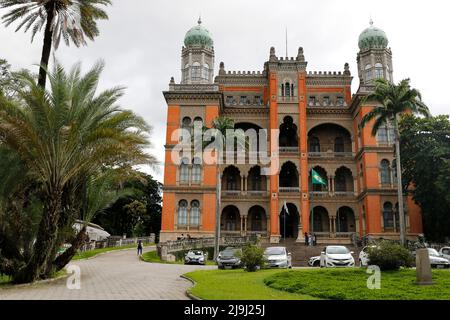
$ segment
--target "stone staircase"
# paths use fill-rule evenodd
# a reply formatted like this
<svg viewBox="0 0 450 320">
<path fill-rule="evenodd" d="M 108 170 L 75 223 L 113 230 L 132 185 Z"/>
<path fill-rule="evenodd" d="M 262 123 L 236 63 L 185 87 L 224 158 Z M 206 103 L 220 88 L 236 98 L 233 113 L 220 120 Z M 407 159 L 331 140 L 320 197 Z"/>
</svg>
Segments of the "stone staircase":
<svg viewBox="0 0 450 320">
<path fill-rule="evenodd" d="M 302 242 L 298 243 L 293 239 L 286 239 L 285 241 L 281 240 L 279 244 L 262 243 L 261 246 L 265 248 L 272 246 L 285 246 L 290 254 L 291 252 L 293 266 L 304 267 L 308 266 L 308 261 L 311 257 L 315 256 L 319 256 L 325 245 L 320 243 L 315 246 L 307 246 Z M 356 247 L 352 245 L 345 245 L 348 249 L 354 252 L 353 256 L 355 259 L 356 265 L 359 265 L 358 259 L 361 248 Z M 326 245 L 344 245 L 339 243 L 327 243 Z"/>
</svg>

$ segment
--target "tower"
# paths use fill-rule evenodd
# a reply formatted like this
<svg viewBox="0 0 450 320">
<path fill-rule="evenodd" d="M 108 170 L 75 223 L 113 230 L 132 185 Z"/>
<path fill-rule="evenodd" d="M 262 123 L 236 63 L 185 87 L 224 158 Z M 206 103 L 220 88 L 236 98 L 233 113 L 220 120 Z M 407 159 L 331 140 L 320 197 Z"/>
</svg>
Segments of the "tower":
<svg viewBox="0 0 450 320">
<path fill-rule="evenodd" d="M 199 17 L 198 25 L 193 27 L 186 33 L 184 41 L 184 46 L 182 50 L 181 68 L 182 74 L 181 84 L 209 84 L 214 82 L 214 50 L 212 36 L 208 30 L 202 26 L 202 22 Z"/>
<path fill-rule="evenodd" d="M 361 86 L 371 86 L 375 78 L 383 78 L 389 81 L 393 82 L 392 54 L 391 49 L 387 47 L 389 42 L 385 32 L 373 25 L 373 21 L 371 19 L 369 28 L 367 28 L 360 34 L 358 43 L 360 51 L 357 56 L 358 72 Z"/>
</svg>

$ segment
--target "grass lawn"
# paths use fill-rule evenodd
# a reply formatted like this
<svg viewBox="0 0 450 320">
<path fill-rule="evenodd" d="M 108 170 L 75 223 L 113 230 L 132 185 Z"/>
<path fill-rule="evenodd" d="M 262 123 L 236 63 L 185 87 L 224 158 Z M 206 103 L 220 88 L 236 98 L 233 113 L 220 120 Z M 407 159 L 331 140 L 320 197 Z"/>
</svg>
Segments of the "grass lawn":
<svg viewBox="0 0 450 320">
<path fill-rule="evenodd" d="M 430 286 L 419 286 L 415 284 L 416 276 L 416 271 L 413 269 L 407 269 L 394 272 L 381 272 L 381 290 L 371 290 L 367 288 L 367 280 L 371 275 L 366 273 L 366 269 L 353 268 L 355 269 L 315 269 L 295 270 L 287 272 L 273 274 L 265 278 L 264 282 L 272 288 L 280 290 L 280 292 L 287 292 L 307 295 L 324 299 L 374 300 L 382 299 L 391 300 L 434 299 L 450 299 L 450 270 L 433 270 L 433 281 L 437 284 Z"/>
<path fill-rule="evenodd" d="M 7 284 L 11 281 L 11 278 L 8 276 L 4 275 L 0 275 L 0 286 Z"/>
<path fill-rule="evenodd" d="M 13 286 L 12 282 L 11 284 L 12 279 L 11 277 L 4 275 L 0 275 L 0 287 L 5 286 L 5 287 L 9 286 Z M 49 279 L 57 278 L 67 274 L 66 270 L 64 269 L 58 272 L 54 273 Z"/>
<path fill-rule="evenodd" d="M 121 250 L 126 249 L 137 248 L 137 244 L 132 244 L 134 245 L 131 245 L 116 247 L 103 248 L 80 252 L 74 256 L 72 260 L 77 260 L 89 258 L 97 255 L 101 253 L 112 251 Z M 144 247 L 153 245 L 151 244 L 146 244 L 148 245 L 144 245 Z"/>
<path fill-rule="evenodd" d="M 143 254 L 141 258 L 142 258 L 143 261 L 147 262 L 156 263 L 175 264 L 184 264 L 184 261 L 182 260 L 177 260 L 173 262 L 167 261 L 162 261 L 158 255 L 156 250 L 152 251 L 150 251 Z M 215 262 L 213 261 L 207 260 L 206 263 L 206 265 L 215 265 Z"/>
<path fill-rule="evenodd" d="M 286 273 L 289 271 L 271 270 L 262 270 L 255 272 L 246 272 L 242 269 L 237 269 L 233 270 L 218 270 L 196 271 L 185 274 L 185 275 L 196 282 L 195 286 L 188 291 L 201 299 L 210 300 L 282 300 L 315 299 L 310 296 L 298 294 L 272 289 L 264 284 L 264 279 L 273 275 Z"/>
</svg>

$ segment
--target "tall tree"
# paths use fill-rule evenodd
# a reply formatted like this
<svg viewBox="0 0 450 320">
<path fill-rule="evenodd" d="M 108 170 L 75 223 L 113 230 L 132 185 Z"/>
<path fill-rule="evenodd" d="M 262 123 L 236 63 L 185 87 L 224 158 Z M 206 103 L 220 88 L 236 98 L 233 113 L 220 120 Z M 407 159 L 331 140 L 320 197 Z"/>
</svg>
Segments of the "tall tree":
<svg viewBox="0 0 450 320">
<path fill-rule="evenodd" d="M 8 26 L 16 21 L 20 21 L 18 26 L 16 32 L 23 28 L 26 32 L 31 29 L 33 42 L 36 32 L 41 32 L 44 27 L 44 34 L 38 82 L 41 87 L 45 87 L 46 83 L 47 69 L 50 57 L 52 46 L 57 49 L 62 38 L 67 46 L 71 42 L 77 46 L 86 45 L 86 38 L 93 40 L 99 33 L 96 20 L 108 19 L 106 12 L 98 6 L 101 5 L 106 6 L 111 4 L 111 0 L 0 0 L 0 8 L 12 9 L 2 17 L 4 24 Z"/>
<path fill-rule="evenodd" d="M 397 85 L 384 79 L 377 79 L 375 82 L 375 89 L 373 93 L 365 97 L 363 103 L 368 101 L 379 104 L 363 117 L 360 124 L 360 128 L 364 128 L 368 123 L 374 120 L 371 133 L 374 137 L 382 125 L 393 126 L 395 135 L 395 152 L 397 176 L 397 186 L 399 210 L 400 238 L 401 244 L 405 245 L 405 222 L 403 200 L 403 193 L 404 187 L 402 183 L 402 175 L 400 151 L 400 135 L 398 127 L 399 118 L 402 114 L 415 113 L 428 117 L 430 116 L 429 109 L 422 101 L 420 92 L 416 89 L 410 87 L 410 79 L 404 79 Z"/>
<path fill-rule="evenodd" d="M 96 94 L 98 83 L 103 67 L 103 63 L 98 63 L 85 75 L 81 75 L 81 66 L 76 64 L 68 74 L 58 63 L 49 76 L 51 90 L 45 90 L 27 73 L 21 74 L 18 98 L 13 101 L 0 96 L 0 145 L 16 154 L 34 180 L 41 184 L 41 197 L 43 204 L 43 211 L 36 239 L 34 243 L 31 258 L 15 277 L 15 282 L 30 282 L 40 276 L 56 247 L 59 223 L 66 221 L 71 212 L 67 210 L 67 203 L 72 203 L 78 194 L 83 194 L 82 187 L 91 177 L 106 168 L 113 168 L 143 164 L 156 164 L 155 158 L 144 151 L 150 144 L 148 137 L 151 129 L 142 118 L 128 110 L 124 110 L 117 105 L 117 101 L 123 94 L 123 88 L 115 88 Z"/>
<path fill-rule="evenodd" d="M 403 175 L 404 184 L 415 186 L 411 191 L 414 199 L 422 208 L 424 231 L 427 239 L 443 242 L 450 237 L 450 132 L 450 123 L 448 114 L 436 117 L 424 118 L 409 116 L 403 117 L 399 124 L 402 137 L 401 144 Z"/>
</svg>

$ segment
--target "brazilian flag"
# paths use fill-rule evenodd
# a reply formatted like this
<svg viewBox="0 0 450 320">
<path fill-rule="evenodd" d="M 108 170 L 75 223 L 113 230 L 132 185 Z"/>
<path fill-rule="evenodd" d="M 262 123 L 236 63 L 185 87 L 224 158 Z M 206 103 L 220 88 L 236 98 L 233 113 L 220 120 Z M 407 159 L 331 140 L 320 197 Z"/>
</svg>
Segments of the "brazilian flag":
<svg viewBox="0 0 450 320">
<path fill-rule="evenodd" d="M 312 184 L 316 184 L 323 185 L 327 187 L 327 182 L 313 169 L 311 169 L 312 183 Z"/>
</svg>

